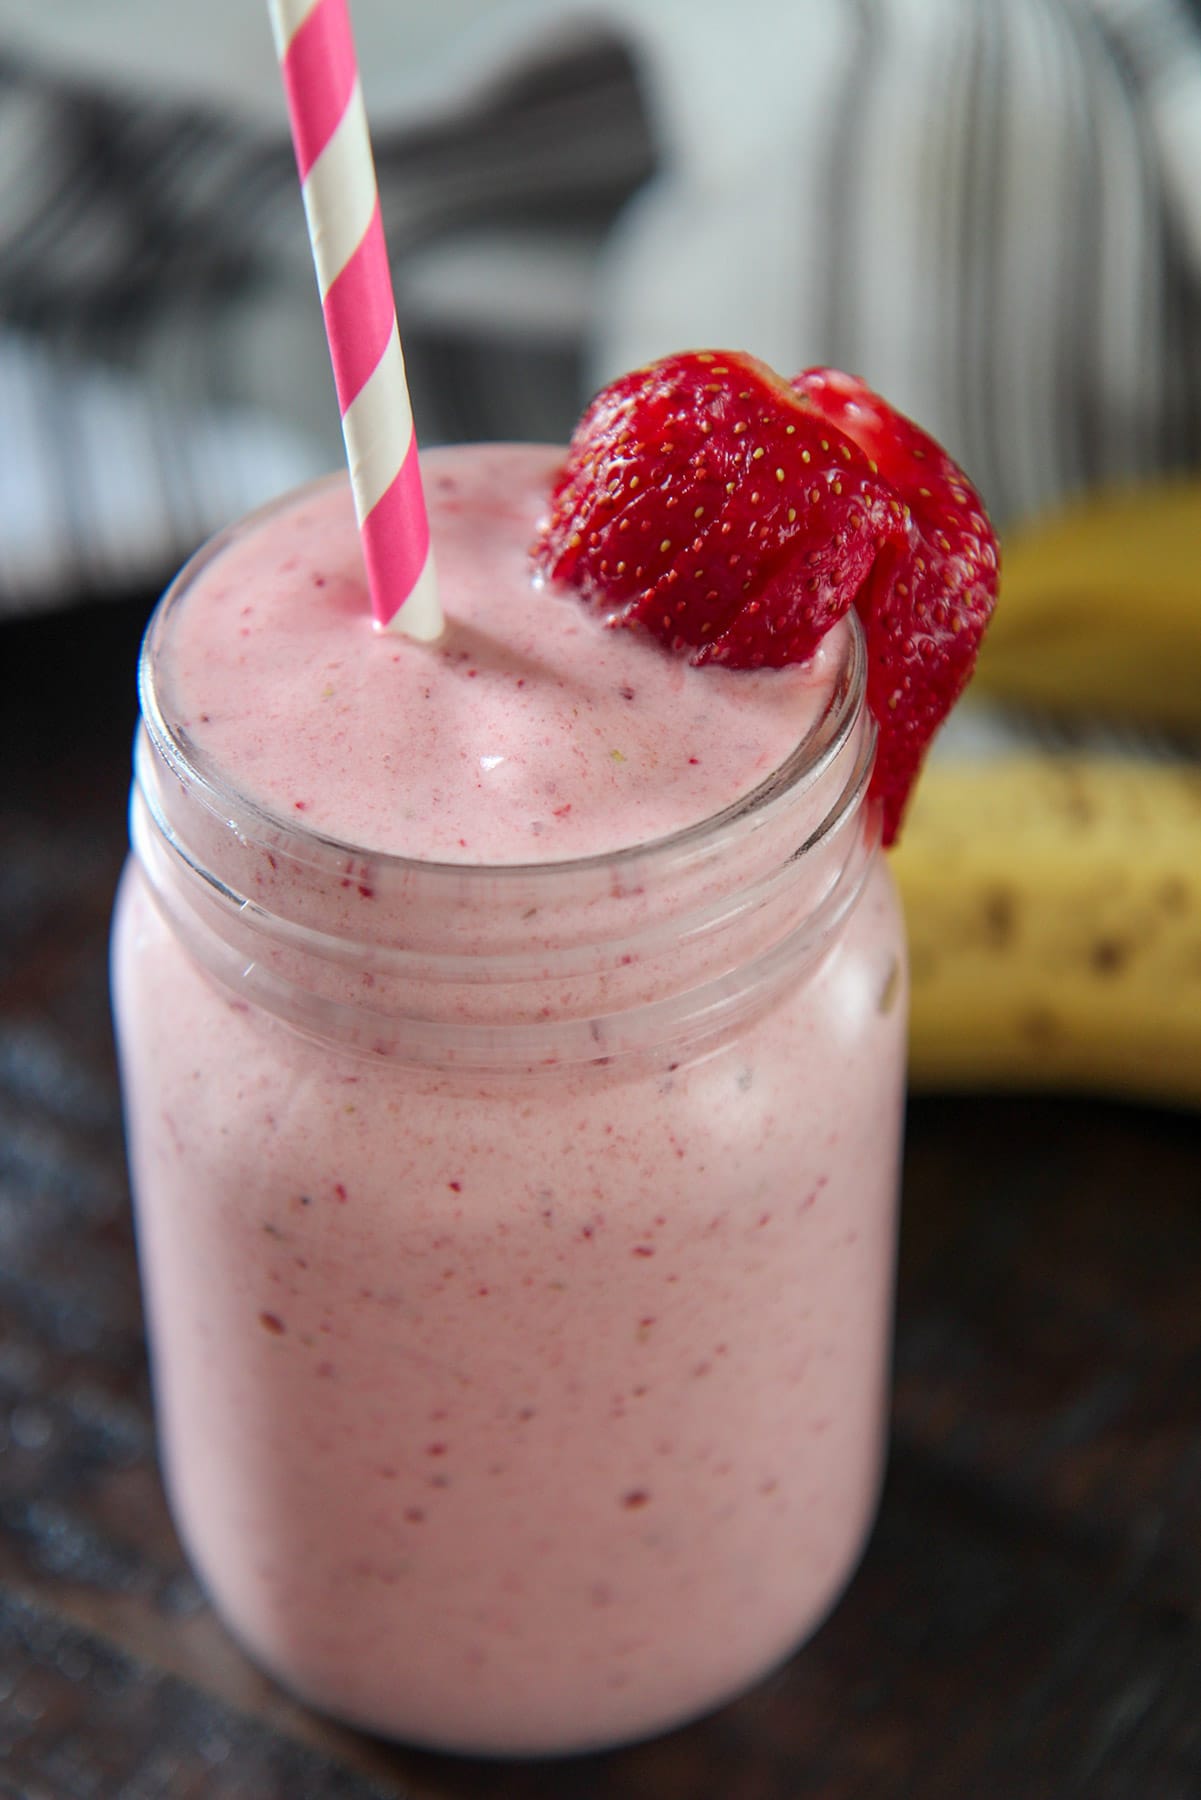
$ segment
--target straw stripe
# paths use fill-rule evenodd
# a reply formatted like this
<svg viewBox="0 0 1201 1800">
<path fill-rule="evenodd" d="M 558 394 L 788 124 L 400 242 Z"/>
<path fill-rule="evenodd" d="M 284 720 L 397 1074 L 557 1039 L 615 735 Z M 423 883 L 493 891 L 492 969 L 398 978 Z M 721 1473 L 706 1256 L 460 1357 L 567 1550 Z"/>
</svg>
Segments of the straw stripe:
<svg viewBox="0 0 1201 1800">
<path fill-rule="evenodd" d="M 357 462 L 351 469 L 353 488 L 367 515 L 397 477 L 390 473 L 403 467 L 412 437 L 411 420 L 396 407 L 393 396 L 398 382 L 404 382 L 403 358 L 397 329 L 394 320 L 384 354 L 347 411 L 345 422 L 348 443 L 354 443 Z"/>
<path fill-rule="evenodd" d="M 380 363 L 396 325 L 382 225 L 377 207 L 368 230 L 324 298 L 324 312 L 339 403 L 344 416 Z M 406 398 L 404 409 L 407 432 L 411 434 L 412 423 Z M 403 358 L 398 371 L 403 381 Z"/>
<path fill-rule="evenodd" d="M 331 358 L 374 616 L 381 626 L 394 625 L 415 637 L 433 639 L 442 631 L 426 510 L 367 125 L 346 0 L 269 0 Z"/>
<path fill-rule="evenodd" d="M 361 532 L 369 582 L 384 592 L 392 591 L 406 582 L 409 595 L 404 611 L 413 615 L 404 628 L 416 637 L 433 638 L 441 631 L 441 615 L 437 605 L 428 523 L 421 493 L 416 444 L 412 442 L 404 463 L 388 489 L 361 522 Z M 438 624 L 431 628 L 435 610 Z"/>
<path fill-rule="evenodd" d="M 303 182 L 345 111 L 357 78 L 353 44 L 338 15 L 338 0 L 316 0 L 310 13 L 293 33 L 280 67 L 290 114 L 294 120 L 293 135 L 299 172 Z"/>
<path fill-rule="evenodd" d="M 360 87 L 356 82 L 351 91 L 346 108 L 303 183 L 302 193 L 320 291 L 324 297 L 367 231 L 378 205 L 377 185 L 370 155 L 363 152 L 368 140 L 367 120 Z M 387 297 L 391 305 L 390 284 Z"/>
<path fill-rule="evenodd" d="M 278 60 L 282 66 L 289 43 L 322 0 L 268 0 L 268 11 Z"/>
</svg>

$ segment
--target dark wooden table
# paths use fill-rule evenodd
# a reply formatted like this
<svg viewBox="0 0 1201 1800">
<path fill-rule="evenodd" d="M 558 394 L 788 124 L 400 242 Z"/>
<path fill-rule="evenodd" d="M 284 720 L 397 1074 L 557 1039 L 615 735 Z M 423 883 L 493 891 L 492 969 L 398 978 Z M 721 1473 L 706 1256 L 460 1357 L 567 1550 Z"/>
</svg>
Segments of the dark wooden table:
<svg viewBox="0 0 1201 1800">
<path fill-rule="evenodd" d="M 814 1642 L 771 1680 L 701 1725 L 623 1752 L 551 1764 L 484 1764 L 417 1754 L 357 1737 L 299 1709 L 247 1664 L 216 1623 L 182 1561 L 158 1485 L 106 991 L 106 920 L 123 852 L 135 648 L 147 606 L 134 601 L 0 628 L 0 1505 L 0 1795 L 28 1800 L 466 1800 L 489 1794 L 509 1800 L 894 1800 L 1196 1800 L 1201 1794 L 1201 1119 L 1113 1104 L 1010 1099 L 914 1102 L 909 1117 L 892 1459 L 879 1525 L 853 1589 Z"/>
</svg>

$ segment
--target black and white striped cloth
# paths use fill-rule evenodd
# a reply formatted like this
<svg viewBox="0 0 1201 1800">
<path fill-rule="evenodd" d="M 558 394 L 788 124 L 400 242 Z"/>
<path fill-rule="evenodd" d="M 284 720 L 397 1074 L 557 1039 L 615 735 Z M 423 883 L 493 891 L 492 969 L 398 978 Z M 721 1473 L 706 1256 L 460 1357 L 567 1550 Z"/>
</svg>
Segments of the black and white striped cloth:
<svg viewBox="0 0 1201 1800">
<path fill-rule="evenodd" d="M 823 361 L 855 369 L 940 436 L 971 472 L 1003 525 L 1083 490 L 1201 465 L 1201 0 L 739 0 L 519 0 L 477 9 L 446 72 L 423 93 L 420 67 L 377 106 L 370 75 L 411 43 L 397 0 L 353 0 L 419 433 L 426 443 L 457 436 L 562 437 L 595 381 L 665 350 L 704 343 L 748 347 L 785 371 Z M 63 36 L 8 24 L 0 6 L 0 608 L 27 608 L 156 579 L 223 520 L 338 459 L 336 414 L 293 167 L 264 18 L 249 23 L 246 0 L 207 0 L 208 50 L 229 30 L 230 82 L 197 76 L 180 41 L 178 79 L 156 79 L 117 52 L 138 0 L 113 2 L 111 58 L 73 57 Z"/>
</svg>

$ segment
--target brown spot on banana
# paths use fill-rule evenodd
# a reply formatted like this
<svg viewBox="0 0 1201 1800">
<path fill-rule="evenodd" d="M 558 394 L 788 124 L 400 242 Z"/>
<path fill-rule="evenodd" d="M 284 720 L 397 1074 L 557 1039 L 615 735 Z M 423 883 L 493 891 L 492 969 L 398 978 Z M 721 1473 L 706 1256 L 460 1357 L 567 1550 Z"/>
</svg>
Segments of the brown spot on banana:
<svg viewBox="0 0 1201 1800">
<path fill-rule="evenodd" d="M 1188 883 L 1180 877 L 1169 877 L 1161 883 L 1156 893 L 1156 898 L 1162 910 L 1172 916 L 1177 916 L 1187 913 L 1190 908 L 1192 897 Z"/>
<path fill-rule="evenodd" d="M 1063 1038 L 1064 1030 L 1061 1020 L 1049 1008 L 1038 1008 L 1025 1012 L 1017 1022 L 1019 1033 L 1031 1044 L 1040 1048 L 1054 1044 Z"/>
<path fill-rule="evenodd" d="M 986 891 L 983 898 L 982 911 L 986 942 L 998 950 L 1006 948 L 1012 943 L 1016 933 L 1018 907 L 1015 894 L 1006 888 L 997 887 Z"/>
<path fill-rule="evenodd" d="M 1092 945 L 1089 956 L 1090 965 L 1099 975 L 1112 976 L 1121 973 L 1133 957 L 1133 945 L 1118 938 L 1108 937 L 1099 939 Z"/>
</svg>

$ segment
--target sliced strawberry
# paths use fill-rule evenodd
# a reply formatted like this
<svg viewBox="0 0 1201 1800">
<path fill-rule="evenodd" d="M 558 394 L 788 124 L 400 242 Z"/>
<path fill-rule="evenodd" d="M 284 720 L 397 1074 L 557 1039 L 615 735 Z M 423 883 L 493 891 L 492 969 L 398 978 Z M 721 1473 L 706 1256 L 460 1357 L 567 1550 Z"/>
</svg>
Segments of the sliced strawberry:
<svg viewBox="0 0 1201 1800">
<path fill-rule="evenodd" d="M 789 384 L 744 352 L 691 352 L 673 356 L 621 378 L 594 399 L 574 434 L 534 556 L 538 568 L 605 612 L 611 624 L 642 626 L 691 660 L 749 669 L 803 661 L 853 603 L 865 622 L 869 656 L 868 702 L 880 728 L 873 791 L 883 803 L 885 843 L 892 841 L 930 738 L 965 683 L 996 595 L 997 546 L 975 490 L 937 444 L 853 377 L 811 369 Z"/>
<path fill-rule="evenodd" d="M 868 703 L 880 727 L 873 790 L 883 801 L 885 843 L 894 841 L 906 800 L 933 735 L 958 698 L 971 673 L 996 596 L 999 564 L 997 543 L 979 495 L 963 473 L 937 442 L 854 377 L 826 369 L 809 369 L 791 383 L 822 420 L 854 440 L 905 505 L 910 519 L 908 551 L 894 563 L 878 565 L 856 601 L 865 623 L 869 657 Z"/>
<path fill-rule="evenodd" d="M 684 353 L 621 378 L 594 400 L 573 436 L 545 530 L 534 553 L 541 569 L 605 611 L 612 623 L 642 624 L 674 650 L 690 650 L 693 662 L 720 661 L 742 669 L 804 660 L 857 596 L 885 545 L 904 542 L 903 510 L 873 473 L 867 456 L 841 434 L 831 432 L 767 365 L 741 353 Z"/>
</svg>

